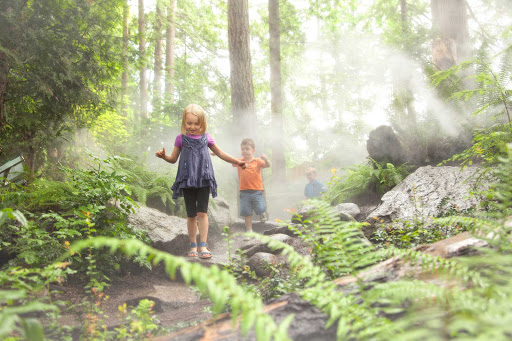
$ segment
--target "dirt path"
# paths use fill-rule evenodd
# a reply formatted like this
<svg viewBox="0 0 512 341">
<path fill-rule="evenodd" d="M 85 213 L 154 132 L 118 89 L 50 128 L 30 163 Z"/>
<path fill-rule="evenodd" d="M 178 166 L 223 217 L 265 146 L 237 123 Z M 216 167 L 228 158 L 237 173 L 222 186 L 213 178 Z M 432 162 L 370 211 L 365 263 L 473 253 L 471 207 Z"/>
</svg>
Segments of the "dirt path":
<svg viewBox="0 0 512 341">
<path fill-rule="evenodd" d="M 152 271 L 146 270 L 134 271 L 119 279 L 114 280 L 104 292 L 108 298 L 102 302 L 101 306 L 103 323 L 110 328 L 119 325 L 122 321 L 118 307 L 124 304 L 136 306 L 140 300 L 146 298 L 150 299 L 156 303 L 154 309 L 162 326 L 180 329 L 208 319 L 213 316 L 209 310 L 211 303 L 207 298 L 201 298 L 199 293 L 179 280 L 173 281 L 164 273 L 161 265 Z M 69 308 L 62 313 L 61 324 L 80 328 L 84 325 L 86 310 L 80 303 L 89 296 L 83 288 L 83 284 L 69 282 L 64 285 L 62 293 L 56 294 L 52 299 L 66 301 Z M 221 266 L 229 263 L 227 242 L 219 236 L 212 236 L 210 245 L 213 256 L 210 260 L 202 260 L 198 258 L 191 258 L 190 261 L 199 262 L 207 266 L 214 264 Z M 232 237 L 232 252 L 245 243 L 244 237 L 236 235 Z M 263 224 L 255 225 L 255 231 L 261 232 L 265 229 Z M 235 228 L 233 232 L 243 232 L 242 228 Z"/>
</svg>

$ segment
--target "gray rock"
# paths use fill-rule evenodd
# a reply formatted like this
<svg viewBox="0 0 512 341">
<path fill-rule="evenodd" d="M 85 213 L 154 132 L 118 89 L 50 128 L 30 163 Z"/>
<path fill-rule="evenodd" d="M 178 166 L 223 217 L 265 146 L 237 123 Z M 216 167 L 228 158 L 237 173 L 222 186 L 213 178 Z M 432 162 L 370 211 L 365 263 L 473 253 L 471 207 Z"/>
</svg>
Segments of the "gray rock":
<svg viewBox="0 0 512 341">
<path fill-rule="evenodd" d="M 212 233 L 220 235 L 222 233 L 224 226 L 231 226 L 232 218 L 229 212 L 229 206 L 226 200 L 218 196 L 218 197 L 211 199 L 208 210 L 209 223 L 210 228 L 209 233 L 212 234 Z"/>
<path fill-rule="evenodd" d="M 271 266 L 273 265 L 279 267 L 286 265 L 284 258 L 270 253 L 261 252 L 257 252 L 250 257 L 248 263 L 249 267 L 260 277 L 267 277 L 271 275 L 272 271 Z"/>
<path fill-rule="evenodd" d="M 402 221 L 420 221 L 427 227 L 431 218 L 444 214 L 451 210 L 455 212 L 477 208 L 480 202 L 480 197 L 470 194 L 477 184 L 476 175 L 480 168 L 470 167 L 461 171 L 459 167 L 438 167 L 427 166 L 419 168 L 393 189 L 382 196 L 381 204 L 374 211 L 369 214 L 365 221 L 371 225 L 365 227 L 365 235 L 368 236 L 378 228 L 394 222 L 395 227 Z M 483 190 L 490 184 L 490 180 L 480 179 L 484 183 L 479 183 L 479 190 Z"/>
<path fill-rule="evenodd" d="M 334 209 L 337 212 L 344 213 L 349 215 L 353 218 L 354 218 L 360 214 L 361 212 L 360 208 L 355 204 L 353 203 L 342 203 L 334 207 Z"/>
<path fill-rule="evenodd" d="M 393 129 L 389 126 L 381 125 L 369 133 L 369 137 L 367 141 L 367 150 L 370 157 L 378 162 L 390 162 L 397 165 L 406 162 L 406 153 Z"/>
<path fill-rule="evenodd" d="M 258 240 L 255 240 L 248 243 L 241 247 L 241 249 L 248 258 L 252 257 L 256 253 L 260 252 L 267 253 L 277 253 L 270 249 L 268 245 Z M 293 238 L 287 235 L 283 234 L 274 234 L 269 238 L 276 240 L 283 242 L 283 243 L 292 244 Z"/>
<path fill-rule="evenodd" d="M 134 208 L 134 213 L 128 216 L 128 223 L 140 230 L 146 231 L 154 247 L 160 250 L 168 252 L 177 255 L 182 255 L 185 251 L 188 245 L 187 224 L 186 219 L 181 218 L 174 216 L 170 216 L 158 210 L 141 205 L 139 208 Z"/>
</svg>

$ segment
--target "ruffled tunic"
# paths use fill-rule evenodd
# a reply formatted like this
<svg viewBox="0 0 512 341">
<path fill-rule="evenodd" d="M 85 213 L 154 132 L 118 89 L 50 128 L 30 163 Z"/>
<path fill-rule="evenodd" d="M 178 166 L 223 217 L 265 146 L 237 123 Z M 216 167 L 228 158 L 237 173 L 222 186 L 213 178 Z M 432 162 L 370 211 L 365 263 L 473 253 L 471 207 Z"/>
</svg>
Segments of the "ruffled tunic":
<svg viewBox="0 0 512 341">
<path fill-rule="evenodd" d="M 172 187 L 173 195 L 173 200 L 183 196 L 183 188 L 194 188 L 209 187 L 213 198 L 217 196 L 217 184 L 215 179 L 213 167 L 208 148 L 208 143 L 206 133 L 201 138 L 197 139 L 192 138 L 182 135 L 182 146 L 179 159 L 178 170 L 175 181 Z"/>
</svg>

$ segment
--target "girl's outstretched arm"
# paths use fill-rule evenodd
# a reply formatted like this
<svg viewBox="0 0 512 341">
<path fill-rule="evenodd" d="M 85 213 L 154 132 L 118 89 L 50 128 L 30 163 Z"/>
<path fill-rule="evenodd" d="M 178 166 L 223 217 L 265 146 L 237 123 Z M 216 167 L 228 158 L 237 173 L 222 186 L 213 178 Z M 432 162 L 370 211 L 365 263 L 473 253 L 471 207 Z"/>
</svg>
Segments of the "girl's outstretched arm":
<svg viewBox="0 0 512 341">
<path fill-rule="evenodd" d="M 180 152 L 180 148 L 174 146 L 174 148 L 170 156 L 165 153 L 165 148 L 156 152 L 155 155 L 156 156 L 163 159 L 168 162 L 174 164 L 177 160 L 179 156 Z"/>
<path fill-rule="evenodd" d="M 218 144 L 213 144 L 210 148 L 218 157 L 227 162 L 239 166 L 243 168 L 246 168 L 246 163 L 248 162 L 239 160 L 224 152 L 216 145 Z"/>
</svg>

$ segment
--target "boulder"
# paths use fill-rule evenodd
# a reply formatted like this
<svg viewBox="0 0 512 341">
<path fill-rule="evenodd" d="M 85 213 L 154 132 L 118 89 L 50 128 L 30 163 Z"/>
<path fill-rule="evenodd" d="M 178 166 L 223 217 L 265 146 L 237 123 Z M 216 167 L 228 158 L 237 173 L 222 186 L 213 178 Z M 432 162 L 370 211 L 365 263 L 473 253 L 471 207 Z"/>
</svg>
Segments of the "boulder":
<svg viewBox="0 0 512 341">
<path fill-rule="evenodd" d="M 188 245 L 187 224 L 186 219 L 168 215 L 158 210 L 141 205 L 140 207 L 134 208 L 134 212 L 128 216 L 128 223 L 137 229 L 145 231 L 151 240 L 154 247 L 160 250 L 168 252 L 175 255 L 181 255 L 186 252 Z"/>
<path fill-rule="evenodd" d="M 266 277 L 270 276 L 273 272 L 271 266 L 276 266 L 279 268 L 286 266 L 286 258 L 281 256 L 277 256 L 273 254 L 269 253 L 261 252 L 257 252 L 250 257 L 248 263 L 249 267 L 260 277 Z"/>
<path fill-rule="evenodd" d="M 458 167 L 445 166 L 441 167 L 426 166 L 421 167 L 390 191 L 384 194 L 378 207 L 367 216 L 366 222 L 370 224 L 363 229 L 368 238 L 378 227 L 384 227 L 393 222 L 394 227 L 399 226 L 400 222 L 420 222 L 427 228 L 432 218 L 451 213 L 455 214 L 459 212 L 477 208 L 481 201 L 479 196 L 470 194 L 478 184 L 478 190 L 483 190 L 491 184 L 490 179 L 481 178 L 477 180 L 479 167 L 469 167 L 463 170 Z"/>
<path fill-rule="evenodd" d="M 229 205 L 225 199 L 218 196 L 210 200 L 208 211 L 209 223 L 209 234 L 214 234 L 221 235 L 223 230 L 224 226 L 231 226 L 232 218 L 229 212 Z"/>
<path fill-rule="evenodd" d="M 406 153 L 393 129 L 389 126 L 381 125 L 369 133 L 369 137 L 367 141 L 367 150 L 370 157 L 378 162 L 390 162 L 396 165 L 406 162 Z"/>
<path fill-rule="evenodd" d="M 343 203 L 331 208 L 332 212 L 342 221 L 356 221 L 355 218 L 361 211 L 357 205 L 353 203 Z M 315 205 L 305 205 L 299 209 L 297 213 L 292 217 L 292 222 L 298 224 L 302 224 L 306 220 L 310 218 L 315 212 Z"/>
</svg>

